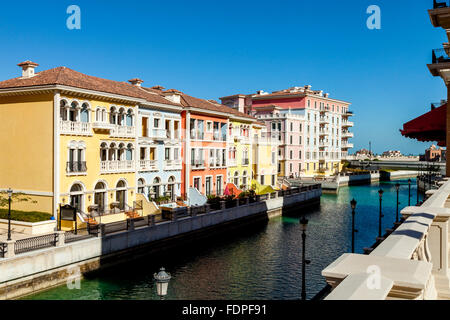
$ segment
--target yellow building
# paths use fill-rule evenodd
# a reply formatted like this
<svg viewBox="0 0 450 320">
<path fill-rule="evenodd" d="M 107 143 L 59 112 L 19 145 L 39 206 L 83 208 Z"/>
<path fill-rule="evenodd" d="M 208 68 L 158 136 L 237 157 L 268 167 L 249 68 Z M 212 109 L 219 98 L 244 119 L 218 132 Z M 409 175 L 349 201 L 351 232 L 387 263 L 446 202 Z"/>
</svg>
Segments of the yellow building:
<svg viewBox="0 0 450 320">
<path fill-rule="evenodd" d="M 150 93 L 140 88 L 141 80 L 137 79 L 130 80 L 131 84 L 88 76 L 64 67 L 55 68 L 37 73 L 33 71 L 38 65 L 29 61 L 19 64 L 22 69 L 21 77 L 0 82 L 0 117 L 5 120 L 0 128 L 0 141 L 3 155 L 0 159 L 0 191 L 11 187 L 16 193 L 20 192 L 38 203 L 20 202 L 14 203 L 14 210 L 49 212 L 57 219 L 59 206 L 69 204 L 78 209 L 78 223 L 88 221 L 90 212 L 100 212 L 107 215 L 106 220 L 122 219 L 136 208 L 137 178 L 135 165 L 138 158 L 137 124 L 138 106 L 153 106 L 176 105 L 159 95 Z M 72 226 L 66 223 L 66 227 Z"/>
<path fill-rule="evenodd" d="M 253 125 L 254 131 L 252 147 L 253 160 L 252 165 L 252 170 L 254 174 L 253 178 L 259 183 L 264 186 L 271 186 L 276 188 L 278 184 L 277 180 L 278 172 L 278 152 L 279 144 L 278 140 L 274 139 L 267 133 L 265 124 L 257 122 Z"/>
<path fill-rule="evenodd" d="M 229 119 L 228 146 L 228 160 L 227 167 L 228 183 L 233 183 L 238 188 L 242 190 L 248 190 L 252 179 L 252 165 L 253 161 L 252 144 L 253 123 L 257 119 L 246 119 L 234 117 Z"/>
</svg>

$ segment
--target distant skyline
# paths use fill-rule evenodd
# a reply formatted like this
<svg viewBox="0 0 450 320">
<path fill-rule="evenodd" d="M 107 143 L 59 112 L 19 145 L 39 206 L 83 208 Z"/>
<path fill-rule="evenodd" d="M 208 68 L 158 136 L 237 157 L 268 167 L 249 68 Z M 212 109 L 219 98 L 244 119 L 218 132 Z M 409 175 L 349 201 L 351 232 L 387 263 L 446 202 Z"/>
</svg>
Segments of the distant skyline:
<svg viewBox="0 0 450 320">
<path fill-rule="evenodd" d="M 146 86 L 162 85 L 168 89 L 175 88 L 194 96 L 216 100 L 220 97 L 238 93 L 249 94 L 261 90 L 270 92 L 296 86 L 312 85 L 313 89 L 330 93 L 330 97 L 352 102 L 355 138 L 351 140 L 355 147 L 350 152 L 369 147 L 369 140 L 375 153 L 391 150 L 399 150 L 404 154 L 420 154 L 434 142 L 422 143 L 402 137 L 399 131 L 404 123 L 428 111 L 431 103 L 446 98 L 446 89 L 441 79 L 432 77 L 425 65 L 431 62 L 431 50 L 442 46 L 446 39 L 445 32 L 432 27 L 427 10 L 432 7 L 434 1 L 388 0 L 371 1 L 361 0 L 345 1 L 323 0 L 318 2 L 301 0 L 291 1 L 171 1 L 170 6 L 160 1 L 40 1 L 2 2 L 0 13 L 0 38 L 2 42 L 0 76 L 1 80 L 17 77 L 20 71 L 16 64 L 28 59 L 40 64 L 37 71 L 63 66 L 91 75 L 123 82 L 135 77 L 143 78 Z M 81 30 L 70 30 L 66 28 L 67 6 L 77 4 L 81 9 Z M 366 10 L 373 3 L 381 7 L 381 30 L 369 30 L 366 26 L 367 15 Z"/>
</svg>

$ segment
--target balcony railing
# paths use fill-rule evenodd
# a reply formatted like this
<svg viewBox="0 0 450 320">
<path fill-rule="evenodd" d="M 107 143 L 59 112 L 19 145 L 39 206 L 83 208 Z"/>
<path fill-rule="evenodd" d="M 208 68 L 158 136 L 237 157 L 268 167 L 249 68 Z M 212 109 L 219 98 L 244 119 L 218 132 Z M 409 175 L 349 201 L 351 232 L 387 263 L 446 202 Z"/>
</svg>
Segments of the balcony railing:
<svg viewBox="0 0 450 320">
<path fill-rule="evenodd" d="M 101 173 L 109 173 L 124 172 L 135 170 L 135 162 L 131 160 L 126 160 L 124 161 L 102 161 L 101 164 Z"/>
<path fill-rule="evenodd" d="M 342 121 L 342 127 L 353 127 L 354 125 L 354 123 L 349 121 Z"/>
<path fill-rule="evenodd" d="M 80 122 L 68 121 L 60 120 L 60 133 L 62 134 L 79 135 L 91 135 L 92 133 L 92 124 L 87 122 Z"/>
<path fill-rule="evenodd" d="M 352 132 L 345 131 L 343 132 L 342 133 L 342 138 L 352 138 L 354 137 L 354 133 Z"/>
<path fill-rule="evenodd" d="M 176 160 L 165 160 L 165 163 L 164 170 L 181 170 L 182 168 L 182 163 L 180 159 Z"/>
<path fill-rule="evenodd" d="M 154 171 L 158 170 L 157 163 L 157 161 L 155 160 L 140 160 L 139 163 L 139 170 L 142 171 Z"/>
<path fill-rule="evenodd" d="M 96 122 L 92 123 L 92 128 L 95 129 L 109 130 L 113 129 L 114 125 L 107 122 Z"/>
<path fill-rule="evenodd" d="M 200 169 L 205 168 L 206 164 L 205 160 L 193 160 L 192 159 L 191 164 L 192 169 Z"/>
<path fill-rule="evenodd" d="M 201 131 L 191 130 L 191 135 L 190 133 L 191 139 L 196 140 L 204 140 L 204 132 Z"/>
<path fill-rule="evenodd" d="M 237 162 L 236 159 L 228 159 L 228 166 L 232 167 L 236 167 L 237 166 Z"/>
<path fill-rule="evenodd" d="M 438 49 L 436 49 L 432 50 L 432 64 L 441 63 L 446 63 L 450 62 L 450 58 L 446 50 L 442 48 Z"/>
<path fill-rule="evenodd" d="M 118 137 L 131 138 L 135 137 L 135 127 L 126 126 L 114 125 L 111 134 L 112 137 Z"/>
<path fill-rule="evenodd" d="M 433 9 L 446 8 L 450 6 L 448 4 L 447 1 L 445 1 L 433 0 Z"/>
<path fill-rule="evenodd" d="M 79 161 L 75 162 L 67 162 L 67 166 L 66 169 L 67 173 L 83 173 L 87 172 L 87 168 L 86 163 L 85 161 Z"/>
</svg>

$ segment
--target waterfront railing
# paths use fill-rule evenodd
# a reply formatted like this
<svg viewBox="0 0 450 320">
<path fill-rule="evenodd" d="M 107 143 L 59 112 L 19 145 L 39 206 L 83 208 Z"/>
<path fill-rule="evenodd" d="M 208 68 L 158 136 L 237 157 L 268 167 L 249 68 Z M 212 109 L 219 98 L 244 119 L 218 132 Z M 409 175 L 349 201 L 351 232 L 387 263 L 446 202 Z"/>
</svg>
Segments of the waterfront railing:
<svg viewBox="0 0 450 320">
<path fill-rule="evenodd" d="M 32 251 L 50 247 L 54 247 L 57 245 L 59 234 L 56 233 L 35 237 L 18 240 L 15 243 L 14 248 L 15 254 L 18 254 Z"/>
</svg>

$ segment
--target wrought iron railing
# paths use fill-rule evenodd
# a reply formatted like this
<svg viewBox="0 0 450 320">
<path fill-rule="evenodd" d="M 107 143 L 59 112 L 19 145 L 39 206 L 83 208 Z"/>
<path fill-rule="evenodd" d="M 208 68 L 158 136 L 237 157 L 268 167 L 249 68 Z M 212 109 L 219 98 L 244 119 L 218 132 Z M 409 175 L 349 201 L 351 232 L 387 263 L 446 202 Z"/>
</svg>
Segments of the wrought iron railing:
<svg viewBox="0 0 450 320">
<path fill-rule="evenodd" d="M 442 48 L 438 49 L 436 49 L 432 50 L 432 63 L 434 64 L 439 63 L 443 63 L 450 62 L 450 58 L 446 50 Z"/>
<path fill-rule="evenodd" d="M 77 161 L 73 162 L 67 162 L 67 169 L 66 167 L 67 173 L 78 173 L 87 172 L 87 166 L 85 161 Z"/>
<path fill-rule="evenodd" d="M 14 247 L 15 254 L 19 254 L 32 251 L 50 247 L 55 247 L 58 241 L 59 237 L 60 236 L 56 233 L 52 234 L 47 235 L 30 238 L 25 239 L 17 240 Z"/>
<path fill-rule="evenodd" d="M 99 230 L 98 225 L 93 226 L 89 224 L 88 223 L 88 227 L 80 229 L 68 231 L 65 232 L 65 243 L 70 243 L 83 240 L 89 239 L 98 236 L 98 232 Z"/>
<path fill-rule="evenodd" d="M 4 258 L 7 252 L 8 247 L 6 243 L 0 243 L 0 258 Z"/>
<path fill-rule="evenodd" d="M 450 6 L 448 4 L 447 1 L 437 0 L 433 0 L 433 9 L 446 8 Z"/>
</svg>

